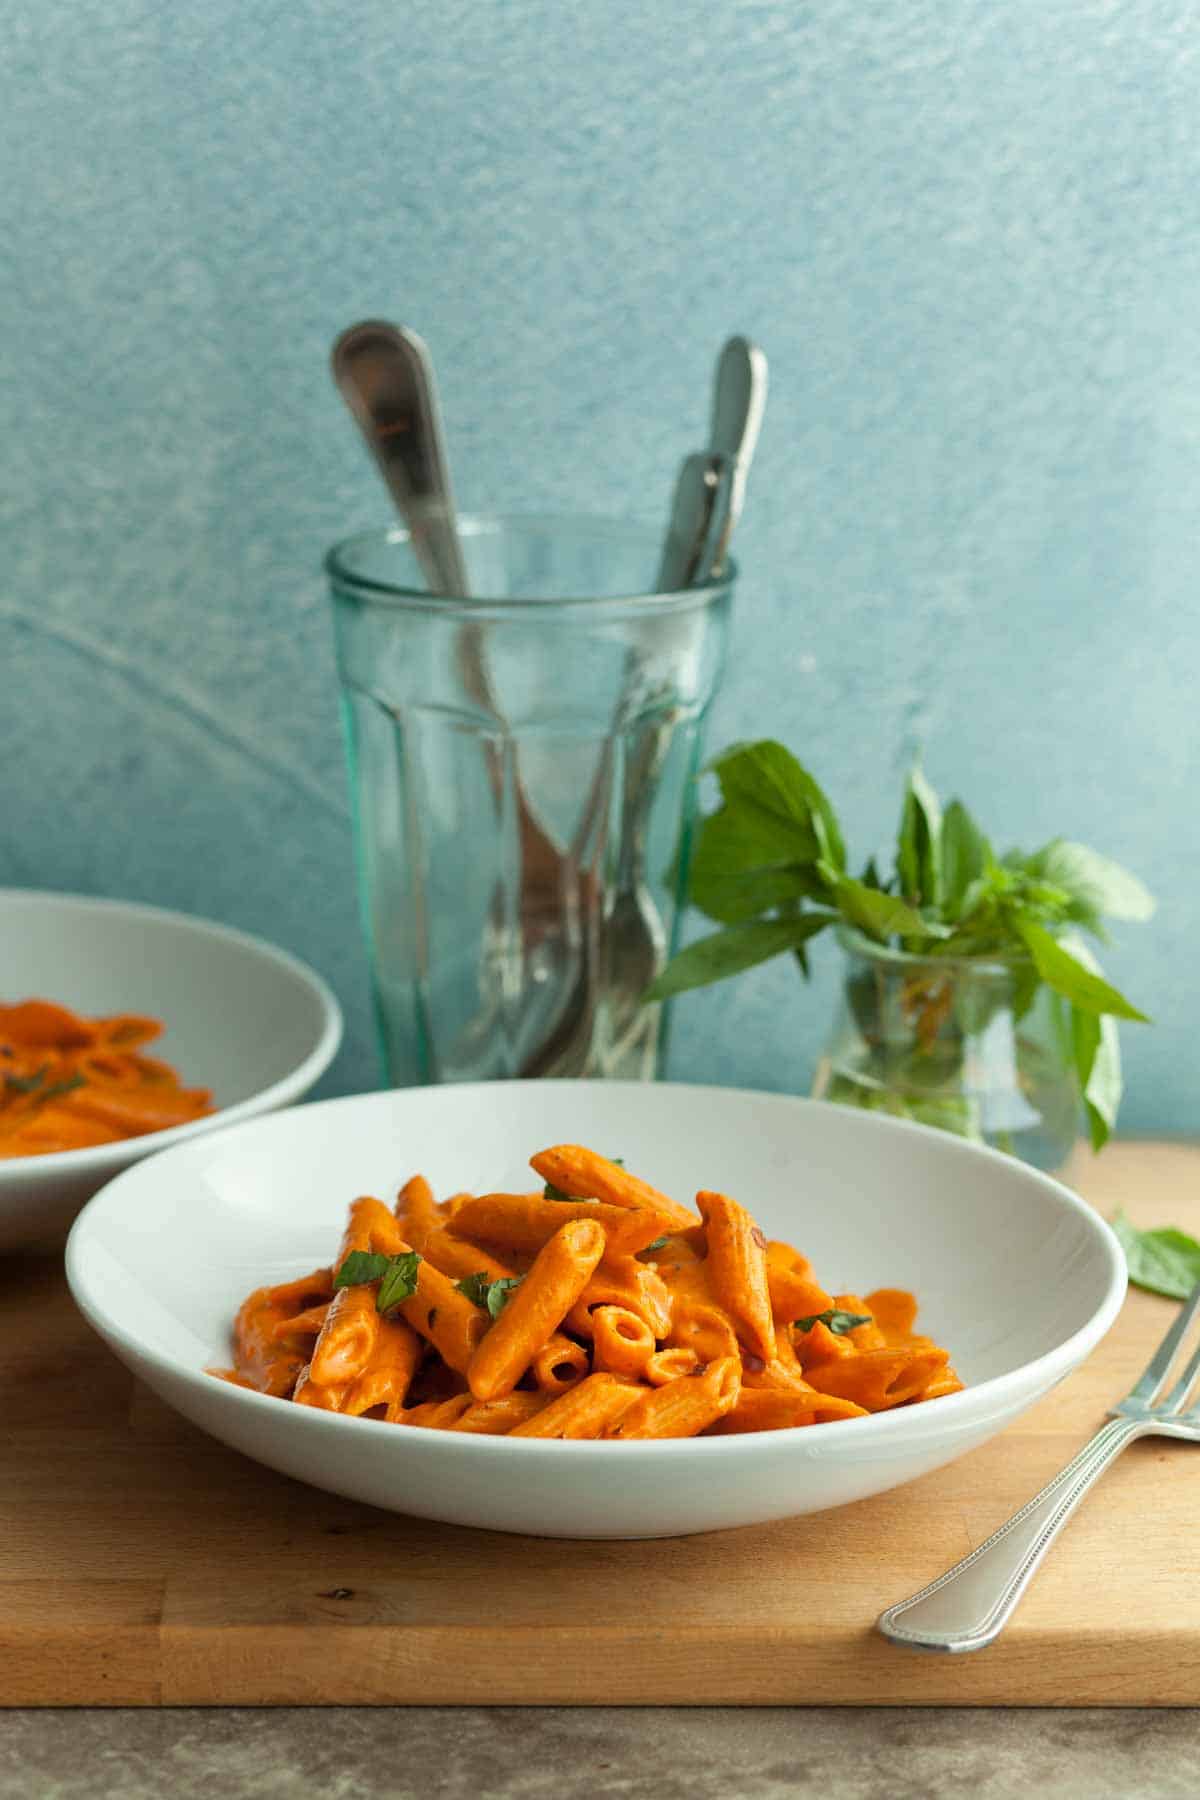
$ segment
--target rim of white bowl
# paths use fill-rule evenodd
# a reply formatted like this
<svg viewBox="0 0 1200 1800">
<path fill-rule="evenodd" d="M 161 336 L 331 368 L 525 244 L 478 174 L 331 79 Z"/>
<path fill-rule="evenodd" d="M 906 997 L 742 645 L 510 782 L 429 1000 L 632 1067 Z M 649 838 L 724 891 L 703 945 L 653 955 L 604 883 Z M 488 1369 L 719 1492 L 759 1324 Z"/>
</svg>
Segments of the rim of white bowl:
<svg viewBox="0 0 1200 1800">
<path fill-rule="evenodd" d="M 302 959 L 258 936 L 199 916 L 145 903 L 59 891 L 0 887 L 0 910 L 10 901 L 31 901 L 61 907 L 74 906 L 165 921 L 249 950 L 297 978 L 318 1001 L 322 1025 L 315 1045 L 294 1069 L 267 1087 L 212 1114 L 160 1131 L 101 1145 L 0 1160 L 0 1191 L 18 1178 L 47 1177 L 87 1169 L 125 1171 L 120 1167 L 229 1125 L 254 1123 L 262 1112 L 283 1110 L 313 1085 L 328 1068 L 343 1041 L 344 1021 L 339 1002 L 329 984 Z"/>
<path fill-rule="evenodd" d="M 624 1456 L 684 1456 L 704 1445 L 703 1455 L 745 1455 L 747 1443 L 763 1451 L 793 1447 L 820 1429 L 820 1443 L 832 1446 L 928 1435 L 920 1425 L 979 1427 L 1033 1390 L 1045 1392 L 1084 1360 L 1108 1332 L 1123 1302 L 1128 1284 L 1124 1255 L 1114 1233 L 1099 1213 L 1058 1179 L 1019 1162 L 1016 1166 L 1052 1191 L 1095 1230 L 1109 1261 L 1109 1281 L 1102 1301 L 1091 1317 L 1065 1340 L 1036 1359 L 953 1394 L 862 1418 L 831 1421 L 817 1427 L 787 1427 L 772 1431 L 703 1438 L 627 1441 L 620 1450 Z M 88 1215 L 120 1181 L 136 1179 L 136 1169 L 119 1174 L 87 1202 L 71 1229 L 65 1252 L 65 1274 L 75 1302 L 92 1328 L 174 1380 L 182 1377 L 187 1386 L 206 1393 L 218 1378 L 156 1351 L 125 1330 L 87 1290 L 79 1271 L 79 1246 L 88 1228 Z M 458 1433 L 421 1426 L 408 1426 L 424 1440 L 457 1447 L 449 1454 L 486 1459 L 500 1445 L 519 1446 L 519 1455 L 587 1458 L 614 1453 L 611 1441 L 534 1439 Z M 1012 1156 L 912 1121 L 862 1112 L 857 1115 L 861 1129 L 934 1138 L 968 1162 L 983 1156 L 1013 1167 Z M 826 1110 L 832 1103 L 763 1090 L 677 1082 L 604 1082 L 606 1091 L 644 1092 L 648 1088 L 681 1088 L 701 1096 L 741 1095 L 783 1107 Z M 329 1433 L 332 1444 L 342 1433 L 369 1430 L 401 1445 L 405 1440 L 393 1423 L 297 1407 L 305 1416 L 304 1430 Z M 348 1107 L 367 1099 L 381 1102 L 397 1093 L 494 1093 L 515 1084 L 490 1082 L 379 1090 L 313 1103 L 302 1110 L 307 1114 Z M 221 1381 L 233 1405 L 275 1410 L 286 1401 Z M 239 1131 L 283 1129 L 292 1109 L 243 1123 Z M 583 1085 L 580 1079 L 564 1078 L 517 1083 L 541 1088 Z"/>
</svg>

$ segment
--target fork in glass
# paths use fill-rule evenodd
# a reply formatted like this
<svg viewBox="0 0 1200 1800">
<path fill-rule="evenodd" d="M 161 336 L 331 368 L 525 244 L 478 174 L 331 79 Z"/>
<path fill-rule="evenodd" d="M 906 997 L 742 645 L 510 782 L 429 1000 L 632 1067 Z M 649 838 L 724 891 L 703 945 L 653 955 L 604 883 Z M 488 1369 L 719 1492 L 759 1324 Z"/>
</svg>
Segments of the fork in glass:
<svg viewBox="0 0 1200 1800">
<path fill-rule="evenodd" d="M 1200 1442 L 1200 1407 L 1187 1404 L 1200 1371 L 1200 1347 L 1163 1399 L 1172 1365 L 1200 1307 L 1200 1286 L 1198 1282 L 1131 1393 L 1110 1410 L 1109 1421 L 1059 1474 L 977 1549 L 915 1595 L 887 1609 L 878 1619 L 878 1629 L 895 1643 L 921 1649 L 955 1652 L 977 1650 L 993 1642 L 1009 1619 L 1046 1552 L 1088 1489 L 1131 1441 L 1145 1435 L 1159 1435 Z"/>
</svg>

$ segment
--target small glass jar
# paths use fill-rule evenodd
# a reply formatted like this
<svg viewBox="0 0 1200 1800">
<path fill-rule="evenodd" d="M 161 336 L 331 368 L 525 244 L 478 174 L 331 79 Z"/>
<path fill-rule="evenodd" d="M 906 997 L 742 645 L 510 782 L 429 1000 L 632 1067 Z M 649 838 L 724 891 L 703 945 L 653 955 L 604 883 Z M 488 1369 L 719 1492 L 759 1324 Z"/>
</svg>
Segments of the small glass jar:
<svg viewBox="0 0 1200 1800">
<path fill-rule="evenodd" d="M 814 1097 L 905 1117 L 1011 1153 L 1045 1172 L 1062 1171 L 1077 1140 L 1081 1104 L 1065 1010 L 1055 995 L 1038 982 L 1029 961 L 911 955 L 881 946 L 849 927 L 837 930 L 845 960 L 840 1007 L 817 1068 Z"/>
</svg>

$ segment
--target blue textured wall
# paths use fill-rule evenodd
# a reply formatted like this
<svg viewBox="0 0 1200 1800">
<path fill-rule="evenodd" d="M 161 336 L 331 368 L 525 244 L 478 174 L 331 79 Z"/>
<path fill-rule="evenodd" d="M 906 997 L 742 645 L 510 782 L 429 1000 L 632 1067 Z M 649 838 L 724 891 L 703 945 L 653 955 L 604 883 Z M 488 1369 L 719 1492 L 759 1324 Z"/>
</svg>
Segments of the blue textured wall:
<svg viewBox="0 0 1200 1800">
<path fill-rule="evenodd" d="M 1003 838 L 1069 831 L 1130 862 L 1162 896 L 1158 920 L 1126 931 L 1109 966 L 1161 1023 L 1126 1031 L 1130 1127 L 1193 1129 L 1200 917 L 1197 563 L 1200 469 L 1200 61 L 1194 11 L 1168 0 L 823 0 L 821 5 L 603 0 L 292 1 L 286 8 L 238 1 L 76 0 L 42 9 L 0 0 L 6 74 L 0 117 L 0 520 L 3 529 L 0 880 L 154 899 L 266 932 L 323 968 L 347 1003 L 351 1036 L 328 1086 L 374 1082 L 319 553 L 334 536 L 380 521 L 386 509 L 325 375 L 335 330 L 372 311 L 410 319 L 434 345 L 463 503 L 649 512 L 664 508 L 678 457 L 700 441 L 712 355 L 731 328 L 756 335 L 772 356 L 772 401 L 739 548 L 745 569 L 736 648 L 713 739 L 767 728 L 790 740 L 829 783 L 864 851 L 890 831 L 900 770 L 919 739 L 934 779 L 959 789 Z M 684 1004 L 676 1027 L 674 1073 L 773 1086 L 806 1086 L 830 995 L 830 959 L 810 995 L 783 969 Z"/>
</svg>

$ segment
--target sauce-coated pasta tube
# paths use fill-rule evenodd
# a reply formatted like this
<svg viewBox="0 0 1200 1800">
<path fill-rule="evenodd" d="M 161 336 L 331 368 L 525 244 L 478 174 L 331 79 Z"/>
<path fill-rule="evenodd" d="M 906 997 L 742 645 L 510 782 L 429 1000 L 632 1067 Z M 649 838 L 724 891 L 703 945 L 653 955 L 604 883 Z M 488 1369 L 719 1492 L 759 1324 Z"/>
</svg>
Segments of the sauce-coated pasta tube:
<svg viewBox="0 0 1200 1800">
<path fill-rule="evenodd" d="M 472 1397 L 468 1392 L 442 1400 L 428 1401 L 399 1413 L 395 1422 L 405 1425 L 421 1426 L 434 1429 L 451 1429 L 472 1405 Z"/>
<path fill-rule="evenodd" d="M 549 1404 L 533 1418 L 515 1428 L 509 1435 L 513 1437 L 534 1437 L 548 1439 L 595 1439 L 604 1435 L 605 1429 L 637 1400 L 641 1391 L 637 1386 L 607 1372 L 592 1375 Z"/>
<path fill-rule="evenodd" d="M 645 1208 L 621 1208 L 593 1201 L 550 1201 L 538 1195 L 487 1194 L 464 1201 L 453 1216 L 456 1235 L 488 1241 L 500 1247 L 537 1252 L 567 1222 L 573 1219 L 589 1220 L 603 1227 L 612 1255 L 635 1254 L 663 1234 L 666 1224 L 662 1216 Z"/>
<path fill-rule="evenodd" d="M 592 1334 L 591 1314 L 598 1305 L 621 1305 L 643 1318 L 657 1339 L 665 1338 L 670 1327 L 673 1314 L 672 1292 L 656 1268 L 642 1264 L 632 1257 L 615 1258 L 605 1255 L 583 1293 L 566 1318 L 567 1329 L 589 1338 Z"/>
<path fill-rule="evenodd" d="M 602 1306 L 593 1310 L 594 1354 L 595 1367 L 615 1373 L 636 1377 L 642 1374 L 656 1347 L 653 1332 L 641 1317 L 624 1307 Z"/>
<path fill-rule="evenodd" d="M 696 1197 L 707 1235 L 709 1276 L 715 1297 L 734 1324 L 737 1337 L 753 1353 L 766 1361 L 775 1355 L 775 1331 L 767 1280 L 766 1238 L 745 1208 L 725 1194 L 703 1191 Z"/>
<path fill-rule="evenodd" d="M 460 1373 L 466 1373 L 476 1349 L 487 1330 L 488 1317 L 458 1290 L 453 1282 L 425 1259 L 418 1264 L 415 1292 L 399 1304 L 398 1312 L 420 1335 L 434 1345 L 446 1364 Z"/>
<path fill-rule="evenodd" d="M 308 1355 L 303 1347 L 306 1336 L 305 1329 L 294 1324 L 300 1314 L 307 1312 L 312 1301 L 323 1302 L 331 1287 L 330 1270 L 321 1269 L 295 1282 L 260 1288 L 249 1295 L 237 1313 L 234 1326 L 235 1367 L 240 1376 L 254 1389 L 281 1397 L 290 1394 Z"/>
<path fill-rule="evenodd" d="M 322 1387 L 345 1386 L 362 1374 L 370 1360 L 378 1338 L 381 1320 L 376 1308 L 377 1282 L 344 1287 L 335 1294 L 312 1351 L 311 1362 L 311 1379 Z"/>
<path fill-rule="evenodd" d="M 590 1368 L 588 1352 L 561 1332 L 555 1332 L 534 1357 L 531 1366 L 539 1391 L 552 1396 L 565 1391 L 587 1375 Z"/>
<path fill-rule="evenodd" d="M 323 1410 L 340 1411 L 349 1387 L 347 1383 L 328 1388 L 312 1379 L 310 1367 L 306 1365 L 299 1373 L 292 1396 L 292 1402 Z"/>
<path fill-rule="evenodd" d="M 281 1319 L 273 1329 L 273 1334 L 277 1341 L 283 1341 L 289 1338 L 314 1337 L 318 1334 L 326 1319 L 330 1302 L 324 1301 L 319 1304 L 309 1307 L 294 1316 Z"/>
<path fill-rule="evenodd" d="M 477 1400 L 490 1400 L 511 1390 L 583 1291 L 605 1248 L 605 1233 L 592 1219 L 574 1219 L 564 1224 L 537 1255 L 530 1269 L 478 1346 L 467 1370 L 468 1383 Z"/>
<path fill-rule="evenodd" d="M 357 1416 L 379 1406 L 386 1406 L 390 1417 L 402 1409 L 410 1385 L 424 1354 L 424 1343 L 404 1320 L 382 1319 L 370 1362 L 348 1391 L 340 1410 Z"/>
<path fill-rule="evenodd" d="M 430 1231 L 421 1253 L 434 1267 L 454 1281 L 479 1273 L 485 1274 L 489 1282 L 511 1277 L 520 1272 L 518 1261 L 523 1265 L 525 1259 L 501 1260 L 492 1252 L 479 1248 L 442 1226 Z"/>
<path fill-rule="evenodd" d="M 464 1410 L 459 1417 L 448 1429 L 457 1432 L 470 1434 L 509 1435 L 516 1428 L 538 1415 L 554 1399 L 551 1394 L 543 1391 L 529 1392 L 515 1390 L 509 1394 L 494 1400 L 475 1403 Z"/>
<path fill-rule="evenodd" d="M 817 1315 L 833 1306 L 833 1299 L 812 1276 L 809 1260 L 784 1243 L 772 1240 L 766 1245 L 767 1281 L 773 1315 L 780 1324 L 789 1325 L 799 1318 Z"/>
<path fill-rule="evenodd" d="M 424 1176 L 417 1174 L 411 1177 L 400 1190 L 395 1207 L 395 1215 L 402 1236 L 417 1250 L 423 1250 L 426 1238 L 440 1221 L 433 1191 Z"/>
<path fill-rule="evenodd" d="M 668 1347 L 654 1352 L 645 1365 L 644 1378 L 654 1386 L 662 1386 L 683 1376 L 693 1374 L 699 1365 L 699 1359 L 695 1350 L 678 1347 Z"/>
<path fill-rule="evenodd" d="M 740 1388 L 740 1372 L 737 1358 L 723 1358 L 692 1375 L 642 1393 L 628 1411 L 606 1429 L 605 1438 L 626 1440 L 695 1436 L 731 1410 L 736 1403 Z"/>
<path fill-rule="evenodd" d="M 863 1351 L 831 1362 L 806 1368 L 805 1373 L 812 1386 L 822 1392 L 852 1400 L 870 1412 L 886 1410 L 915 1399 L 947 1364 L 948 1352 L 935 1346 L 927 1350 L 898 1347 Z"/>
<path fill-rule="evenodd" d="M 691 1211 L 596 1152 L 577 1145 L 563 1145 L 546 1149 L 531 1158 L 531 1165 L 543 1179 L 563 1192 L 579 1199 L 595 1199 L 615 1206 L 644 1208 L 658 1214 L 663 1221 L 659 1232 L 692 1229 L 698 1222 Z"/>
<path fill-rule="evenodd" d="M 896 1289 L 878 1289 L 864 1297 L 863 1309 L 871 1314 L 877 1326 L 889 1343 L 909 1341 L 914 1332 L 917 1308 L 913 1293 Z"/>
<path fill-rule="evenodd" d="M 707 1363 L 740 1355 L 739 1346 L 732 1324 L 717 1307 L 680 1298 L 675 1304 L 667 1340 L 669 1347 L 692 1350 L 700 1362 Z"/>
<path fill-rule="evenodd" d="M 734 1408 L 708 1428 L 711 1436 L 801 1427 L 856 1416 L 866 1416 L 865 1409 L 851 1401 L 821 1394 L 811 1390 L 807 1393 L 742 1387 Z"/>
</svg>

